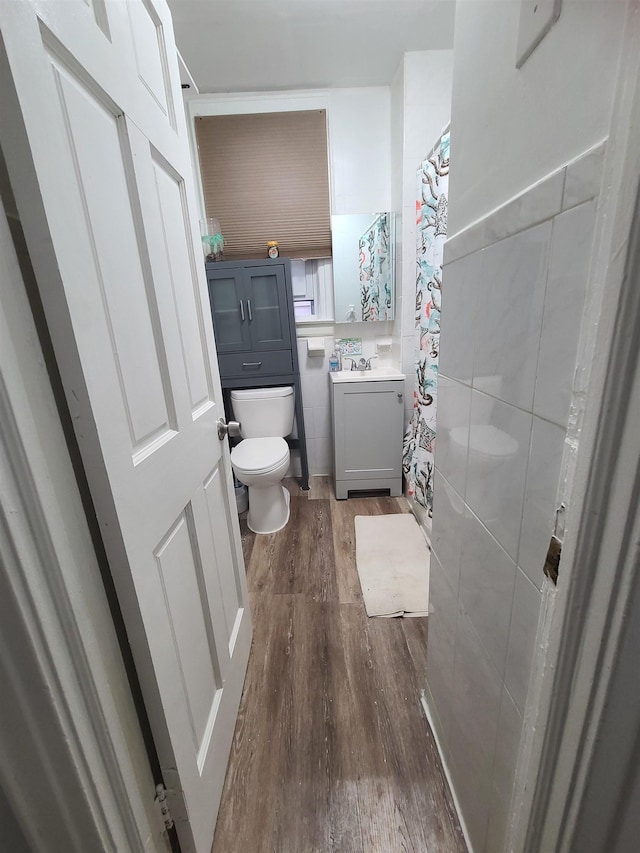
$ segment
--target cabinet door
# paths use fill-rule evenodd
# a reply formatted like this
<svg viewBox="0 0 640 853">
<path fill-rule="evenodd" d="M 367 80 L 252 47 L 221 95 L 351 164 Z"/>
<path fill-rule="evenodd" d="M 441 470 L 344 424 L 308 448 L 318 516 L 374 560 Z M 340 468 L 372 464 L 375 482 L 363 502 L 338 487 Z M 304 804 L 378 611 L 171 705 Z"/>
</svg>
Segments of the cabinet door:
<svg viewBox="0 0 640 853">
<path fill-rule="evenodd" d="M 244 290 L 243 268 L 233 269 L 216 269 L 207 271 L 208 288 L 218 353 L 247 351 L 251 349 L 251 341 L 248 316 L 247 301 Z"/>
<path fill-rule="evenodd" d="M 403 382 L 361 382 L 334 384 L 334 415 L 336 476 L 340 479 L 383 479 L 401 476 L 403 418 Z"/>
<path fill-rule="evenodd" d="M 247 267 L 244 271 L 245 291 L 247 299 L 247 318 L 250 333 L 252 351 L 285 349 L 290 346 L 291 337 L 290 333 L 285 274 L 284 265 L 277 264 L 261 267 Z"/>
</svg>

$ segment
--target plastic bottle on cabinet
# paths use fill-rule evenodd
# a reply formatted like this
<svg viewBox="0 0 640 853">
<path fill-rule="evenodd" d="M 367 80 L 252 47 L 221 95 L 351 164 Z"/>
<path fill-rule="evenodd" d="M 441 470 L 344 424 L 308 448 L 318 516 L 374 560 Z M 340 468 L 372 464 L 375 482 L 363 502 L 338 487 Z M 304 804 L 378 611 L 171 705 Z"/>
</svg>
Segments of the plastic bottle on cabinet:
<svg viewBox="0 0 640 853">
<path fill-rule="evenodd" d="M 334 339 L 334 350 L 338 363 L 338 371 L 342 370 L 342 351 L 340 345 L 340 339 Z"/>
</svg>

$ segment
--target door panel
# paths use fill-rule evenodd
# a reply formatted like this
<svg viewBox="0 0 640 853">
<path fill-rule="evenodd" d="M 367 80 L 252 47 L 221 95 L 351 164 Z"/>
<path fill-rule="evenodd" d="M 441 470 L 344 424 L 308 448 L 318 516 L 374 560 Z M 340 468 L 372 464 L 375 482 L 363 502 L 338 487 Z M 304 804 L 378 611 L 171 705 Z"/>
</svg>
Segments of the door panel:
<svg viewBox="0 0 640 853">
<path fill-rule="evenodd" d="M 152 251 L 154 274 L 157 281 L 168 275 L 179 324 L 180 341 L 188 384 L 192 415 L 195 419 L 204 407 L 213 400 L 213 386 L 211 368 L 211 358 L 205 333 L 205 320 L 202 313 L 199 295 L 199 284 L 192 244 L 189 238 L 188 207 L 184 183 L 162 159 L 158 153 L 152 151 L 153 176 L 161 227 L 155 230 Z M 180 287 L 187 270 L 191 287 Z M 154 215 L 149 211 L 150 219 Z"/>
<path fill-rule="evenodd" d="M 224 412 L 196 218 L 190 159 L 169 12 L 161 0 L 86 4 L 83 0 L 35 0 L 0 4 L 0 140 L 11 177 L 71 415 L 141 683 L 183 852 L 209 853 L 251 640 L 245 578 L 228 447 L 217 439 L 216 420 Z"/>
<path fill-rule="evenodd" d="M 198 755 L 215 696 L 221 684 L 205 591 L 204 571 L 201 564 L 191 506 L 187 506 L 154 552 L 166 607 L 167 620 L 171 631 L 184 701 L 188 710 L 194 750 Z"/>
<path fill-rule="evenodd" d="M 171 126 L 175 128 L 175 118 L 170 83 L 165 72 L 167 61 L 161 21 L 152 5 L 146 0 L 139 2 L 127 0 L 126 5 L 130 23 L 137 69 L 139 78 L 160 109 L 167 117 Z"/>
<path fill-rule="evenodd" d="M 251 342 L 245 289 L 242 269 L 234 270 L 209 270 L 207 274 L 211 309 L 216 336 L 217 348 L 219 353 L 241 352 L 251 349 Z"/>
<path fill-rule="evenodd" d="M 224 483 L 219 470 L 217 468 L 204 484 L 204 493 L 206 502 L 207 516 L 214 545 L 214 558 L 217 566 L 224 566 L 233 562 L 228 539 L 224 535 L 224 530 L 228 523 L 228 519 L 219 513 L 224 487 Z M 236 567 L 236 571 L 232 573 L 224 572 L 218 574 L 220 582 L 220 595 L 224 612 L 225 637 L 230 657 L 233 655 L 233 649 L 237 635 L 237 623 L 238 613 L 242 600 L 242 579 Z"/>
<path fill-rule="evenodd" d="M 51 66 L 65 122 L 68 146 L 73 158 L 75 175 L 84 213 L 86 232 L 91 248 L 100 292 L 101 305 L 111 338 L 134 455 L 143 451 L 148 443 L 175 425 L 170 389 L 160 365 L 165 360 L 154 302 L 154 292 L 145 280 L 127 180 L 124 158 L 130 156 L 116 116 L 99 99 L 99 94 L 88 90 L 52 57 Z M 112 210 L 119 210 L 119 217 L 113 217 Z"/>
<path fill-rule="evenodd" d="M 290 345 L 290 333 L 286 308 L 287 304 L 284 270 L 282 266 L 245 267 L 245 290 L 248 301 L 247 309 L 252 348 L 258 350 L 284 349 Z"/>
</svg>

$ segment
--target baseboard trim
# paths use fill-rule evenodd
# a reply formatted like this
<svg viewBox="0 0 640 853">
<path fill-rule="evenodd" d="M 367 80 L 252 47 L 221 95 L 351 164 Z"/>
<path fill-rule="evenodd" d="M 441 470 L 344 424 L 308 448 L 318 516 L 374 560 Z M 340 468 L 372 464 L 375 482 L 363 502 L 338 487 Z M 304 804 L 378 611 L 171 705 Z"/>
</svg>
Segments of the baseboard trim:
<svg viewBox="0 0 640 853">
<path fill-rule="evenodd" d="M 420 695 L 420 703 L 433 736 L 452 797 L 454 805 L 467 847 L 469 853 L 474 853 L 474 851 L 453 782 L 438 733 L 430 711 L 426 696 L 426 692 L 423 688 Z"/>
</svg>

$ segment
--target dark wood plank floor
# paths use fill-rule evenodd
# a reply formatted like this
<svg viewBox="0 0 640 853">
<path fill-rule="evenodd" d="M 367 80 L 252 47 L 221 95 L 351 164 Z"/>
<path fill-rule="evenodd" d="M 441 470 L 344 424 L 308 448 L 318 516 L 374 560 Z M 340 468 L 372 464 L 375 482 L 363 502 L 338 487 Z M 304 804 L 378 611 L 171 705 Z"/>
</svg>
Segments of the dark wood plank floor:
<svg viewBox="0 0 640 853">
<path fill-rule="evenodd" d="M 355 563 L 354 516 L 408 511 L 404 499 L 366 498 L 336 501 L 327 478 L 313 478 L 311 493 L 300 492 L 294 482 L 287 483 L 292 494 L 290 522 L 281 533 L 257 537 L 241 522 L 254 628 L 254 638 L 217 825 L 213 853 L 329 853 L 405 853 L 464 853 L 466 848 L 431 732 L 419 706 L 426 657 L 427 619 L 368 619 L 364 610 Z"/>
</svg>

